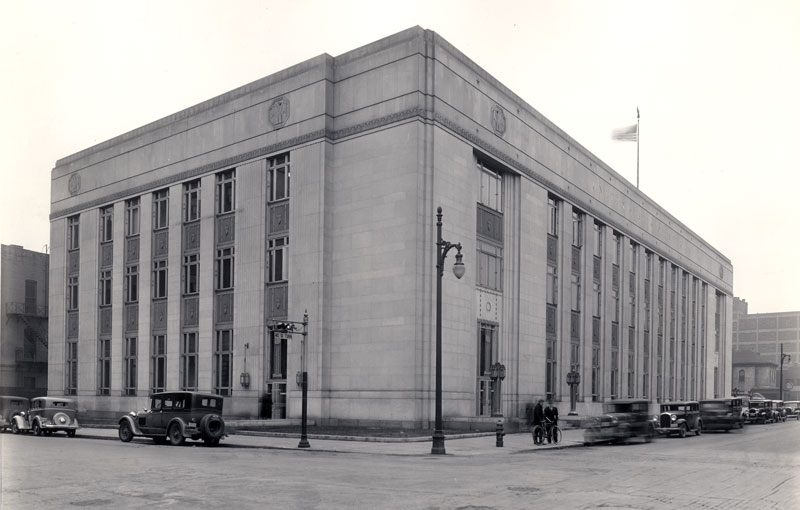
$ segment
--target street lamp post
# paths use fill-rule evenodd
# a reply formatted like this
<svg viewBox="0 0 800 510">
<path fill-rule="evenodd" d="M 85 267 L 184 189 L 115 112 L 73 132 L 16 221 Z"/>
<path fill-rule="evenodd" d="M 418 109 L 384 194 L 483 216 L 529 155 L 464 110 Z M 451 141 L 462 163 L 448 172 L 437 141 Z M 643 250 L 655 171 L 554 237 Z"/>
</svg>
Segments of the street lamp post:
<svg viewBox="0 0 800 510">
<path fill-rule="evenodd" d="M 780 383 L 779 396 L 779 400 L 784 400 L 782 395 L 783 391 L 783 368 L 784 360 L 792 361 L 789 354 L 784 354 L 783 349 L 783 345 L 781 342 L 780 347 Z"/>
<path fill-rule="evenodd" d="M 461 244 L 442 240 L 442 207 L 437 208 L 437 261 L 436 328 L 436 355 L 435 378 L 435 425 L 432 440 L 431 454 L 445 454 L 445 442 L 442 421 L 442 280 L 444 272 L 444 262 L 448 252 L 453 248 L 457 250 L 453 272 L 458 280 L 464 275 L 465 267 L 462 261 Z"/>
<path fill-rule="evenodd" d="M 302 322 L 288 321 L 272 321 L 272 328 L 277 331 L 281 331 L 291 335 L 296 334 L 302 335 L 301 342 L 301 369 L 296 378 L 297 384 L 301 386 L 302 395 L 301 412 L 301 435 L 298 448 L 310 448 L 310 444 L 307 437 L 307 386 L 308 382 L 306 368 L 306 341 L 308 333 L 308 313 L 306 309 Z M 302 325 L 302 330 L 298 332 L 297 328 Z"/>
</svg>

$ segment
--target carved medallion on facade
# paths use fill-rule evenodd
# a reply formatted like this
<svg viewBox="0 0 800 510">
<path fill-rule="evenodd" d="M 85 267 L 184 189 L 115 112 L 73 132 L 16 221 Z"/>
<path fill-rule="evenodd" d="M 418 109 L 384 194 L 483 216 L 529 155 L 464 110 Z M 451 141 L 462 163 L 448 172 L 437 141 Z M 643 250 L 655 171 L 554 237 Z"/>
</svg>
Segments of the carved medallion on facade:
<svg viewBox="0 0 800 510">
<path fill-rule="evenodd" d="M 68 182 L 68 189 L 71 195 L 73 196 L 80 192 L 81 184 L 81 179 L 79 173 L 75 173 L 71 175 L 71 176 Z"/>
<path fill-rule="evenodd" d="M 491 124 L 494 131 L 501 136 L 505 133 L 506 129 L 506 118 L 503 110 L 500 106 L 496 104 L 492 106 L 491 113 Z"/>
<path fill-rule="evenodd" d="M 268 114 L 270 123 L 276 128 L 282 127 L 288 120 L 290 113 L 290 104 L 288 99 L 284 97 L 280 97 L 274 101 L 269 108 Z"/>
</svg>

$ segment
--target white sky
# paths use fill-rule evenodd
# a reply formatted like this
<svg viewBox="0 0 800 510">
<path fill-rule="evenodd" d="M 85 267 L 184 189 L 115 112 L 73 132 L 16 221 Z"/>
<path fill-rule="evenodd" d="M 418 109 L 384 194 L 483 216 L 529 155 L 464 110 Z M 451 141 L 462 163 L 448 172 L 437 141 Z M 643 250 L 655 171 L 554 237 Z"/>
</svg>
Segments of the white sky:
<svg viewBox="0 0 800 510">
<path fill-rule="evenodd" d="M 325 52 L 335 56 L 416 25 L 434 30 L 631 182 L 636 183 L 636 143 L 610 141 L 611 130 L 635 123 L 636 107 L 641 109 L 640 189 L 733 261 L 735 295 L 747 299 L 751 313 L 800 310 L 800 174 L 796 147 L 800 137 L 800 2 L 792 0 L 761 2 L 723 1 L 401 1 L 190 1 L 91 2 L 6 2 L 0 22 L 0 96 L 6 117 L 0 123 L 0 242 L 41 251 L 49 241 L 50 172 L 56 160 Z"/>
</svg>

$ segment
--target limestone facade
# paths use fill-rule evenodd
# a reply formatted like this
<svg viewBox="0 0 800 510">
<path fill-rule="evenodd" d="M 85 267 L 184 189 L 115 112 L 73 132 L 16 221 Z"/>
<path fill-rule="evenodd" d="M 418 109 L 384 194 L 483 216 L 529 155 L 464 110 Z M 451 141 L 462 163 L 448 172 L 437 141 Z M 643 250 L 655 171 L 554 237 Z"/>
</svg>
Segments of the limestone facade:
<svg viewBox="0 0 800 510">
<path fill-rule="evenodd" d="M 657 400 L 722 396 L 730 392 L 732 266 L 729 260 L 434 32 L 415 27 L 339 56 L 322 55 L 58 161 L 52 173 L 50 296 L 50 394 L 74 394 L 86 411 L 109 415 L 141 407 L 152 389 L 192 387 L 227 394 L 226 415 L 275 418 L 300 416 L 300 336 L 275 333 L 272 322 L 309 320 L 305 359 L 309 380 L 309 416 L 314 420 L 427 426 L 434 418 L 436 207 L 443 207 L 444 239 L 461 243 L 467 274 L 458 281 L 450 271 L 455 251 L 447 259 L 443 287 L 443 414 L 450 424 L 524 416 L 525 405 L 536 397 L 552 396 L 565 415 L 571 406 L 567 372 L 580 373 L 573 406 L 580 416 L 597 412 L 603 400 L 633 396 Z M 487 370 L 495 362 L 506 366 L 505 379 L 498 386 Z M 131 296 L 132 274 L 138 274 L 137 296 Z M 77 300 L 67 294 L 77 284 Z"/>
</svg>

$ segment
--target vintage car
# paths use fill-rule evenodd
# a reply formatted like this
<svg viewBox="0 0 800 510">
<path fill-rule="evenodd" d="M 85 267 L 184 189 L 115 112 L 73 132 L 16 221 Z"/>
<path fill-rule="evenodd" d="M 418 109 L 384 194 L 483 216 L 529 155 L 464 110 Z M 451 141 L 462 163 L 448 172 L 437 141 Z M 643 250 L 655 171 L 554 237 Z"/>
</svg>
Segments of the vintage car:
<svg viewBox="0 0 800 510">
<path fill-rule="evenodd" d="M 21 413 L 26 412 L 29 408 L 29 398 L 13 396 L 0 396 L 0 430 L 5 430 L 12 427 L 13 417 Z"/>
<path fill-rule="evenodd" d="M 584 433 L 584 444 L 588 445 L 605 442 L 625 442 L 630 438 L 637 437 L 642 438 L 644 442 L 650 442 L 655 434 L 654 424 L 650 421 L 649 408 L 649 402 L 645 400 L 618 400 L 609 402 L 603 404 L 603 415 L 595 417 L 590 420 Z"/>
<path fill-rule="evenodd" d="M 791 419 L 800 420 L 800 401 L 785 401 L 786 419 Z"/>
<path fill-rule="evenodd" d="M 699 402 L 700 415 L 703 426 L 706 430 L 722 430 L 729 431 L 735 428 L 743 428 L 745 418 L 742 413 L 743 405 L 742 399 L 737 397 L 719 399 L 703 400 Z"/>
<path fill-rule="evenodd" d="M 206 393 L 183 391 L 154 393 L 150 398 L 150 408 L 137 413 L 133 411 L 120 418 L 118 434 L 121 442 L 129 442 L 136 436 L 151 437 L 156 443 L 164 443 L 168 441 L 175 446 L 183 444 L 186 439 L 201 440 L 207 445 L 214 446 L 218 444 L 225 433 L 225 424 L 222 416 L 224 400 L 222 396 Z"/>
<path fill-rule="evenodd" d="M 771 401 L 762 399 L 754 399 L 750 401 L 746 422 L 749 423 L 773 423 L 774 419 Z"/>
<path fill-rule="evenodd" d="M 49 435 L 55 432 L 63 431 L 70 437 L 74 437 L 79 427 L 75 403 L 72 399 L 57 397 L 37 397 L 30 400 L 30 404 L 28 410 L 13 417 L 11 430 L 15 433 L 31 430 L 36 436 Z"/>
<path fill-rule="evenodd" d="M 699 403 L 695 401 L 689 401 L 685 402 L 672 402 L 660 404 L 660 414 L 656 417 L 657 421 L 656 430 L 659 434 L 667 435 L 669 436 L 674 434 L 684 438 L 688 432 L 693 432 L 699 436 L 702 432 L 703 424 L 699 409 Z"/>
</svg>

